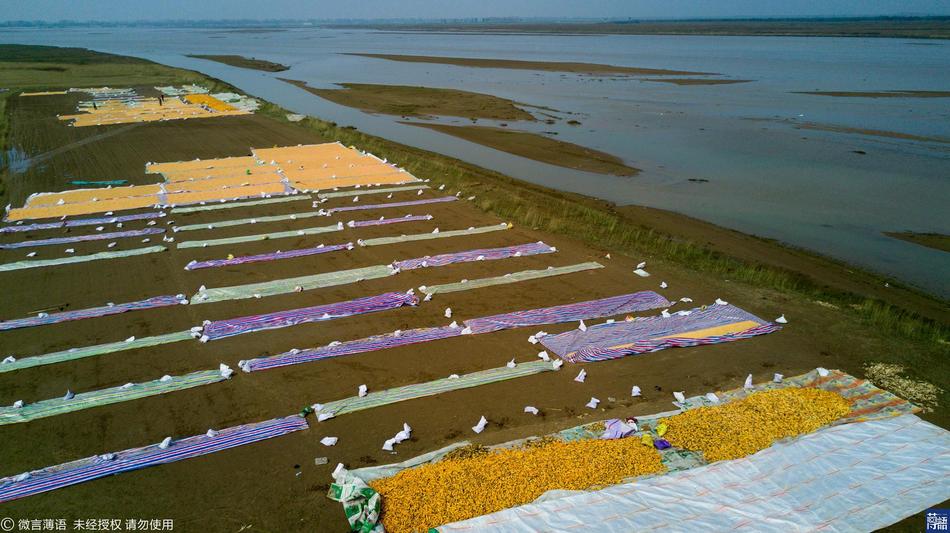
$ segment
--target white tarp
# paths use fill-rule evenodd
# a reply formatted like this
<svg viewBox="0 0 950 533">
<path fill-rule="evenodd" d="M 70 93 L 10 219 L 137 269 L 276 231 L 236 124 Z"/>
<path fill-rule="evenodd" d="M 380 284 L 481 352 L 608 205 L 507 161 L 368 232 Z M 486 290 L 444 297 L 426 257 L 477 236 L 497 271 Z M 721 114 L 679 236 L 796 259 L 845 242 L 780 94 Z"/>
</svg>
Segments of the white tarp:
<svg viewBox="0 0 950 533">
<path fill-rule="evenodd" d="M 745 458 L 652 477 L 598 491 L 548 493 L 538 502 L 439 527 L 438 532 L 471 531 L 527 532 L 546 531 L 579 531 L 622 532 L 654 530 L 679 531 L 717 531 L 734 530 L 781 532 L 818 529 L 829 532 L 869 531 L 882 528 L 950 498 L 950 433 L 911 414 L 894 418 L 834 426 L 769 448 Z"/>
</svg>

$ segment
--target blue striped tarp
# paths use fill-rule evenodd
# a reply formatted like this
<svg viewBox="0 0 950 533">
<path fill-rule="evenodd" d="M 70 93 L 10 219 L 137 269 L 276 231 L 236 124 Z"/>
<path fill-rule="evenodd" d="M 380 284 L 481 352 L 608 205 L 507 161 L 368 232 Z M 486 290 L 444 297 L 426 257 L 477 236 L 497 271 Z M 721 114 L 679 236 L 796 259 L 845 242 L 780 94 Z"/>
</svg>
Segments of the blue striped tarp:
<svg viewBox="0 0 950 533">
<path fill-rule="evenodd" d="M 183 295 L 173 296 L 168 295 L 154 297 L 139 301 L 120 304 L 113 304 L 92 308 L 49 314 L 43 313 L 37 316 L 4 321 L 0 321 L 0 331 L 58 323 L 68 321 L 112 315 L 134 310 L 149 309 L 176 305 L 189 302 Z"/>
<path fill-rule="evenodd" d="M 456 196 L 445 196 L 447 197 L 432 198 L 417 200 L 376 204 L 358 205 L 352 206 L 338 207 L 327 209 L 327 213 L 343 212 L 350 211 L 376 209 L 410 206 L 457 201 Z"/>
<path fill-rule="evenodd" d="M 14 249 L 43 246 L 74 243 L 79 242 L 134 237 L 162 234 L 166 230 L 159 228 L 146 228 L 144 229 L 123 231 L 119 232 L 101 233 L 74 236 L 22 241 L 14 243 L 0 244 L 0 249 Z"/>
<path fill-rule="evenodd" d="M 660 316 L 643 317 L 609 324 L 605 323 L 587 327 L 586 332 L 579 329 L 555 335 L 544 336 L 540 340 L 544 346 L 566 360 L 572 362 L 588 362 L 618 358 L 623 356 L 658 351 L 666 348 L 693 346 L 728 342 L 777 331 L 781 327 L 765 321 L 731 304 L 719 304 L 673 314 L 668 317 Z M 742 326 L 740 330 L 723 333 L 714 333 L 715 329 L 731 325 Z M 707 329 L 710 333 L 704 334 Z"/>
<path fill-rule="evenodd" d="M 636 293 L 585 302 L 471 319 L 464 322 L 472 334 L 488 333 L 505 329 L 603 317 L 640 310 L 651 305 L 668 305 L 665 299 L 655 293 L 645 291 Z M 465 331 L 462 327 L 445 327 L 422 328 L 383 334 L 360 339 L 336 343 L 312 349 L 295 350 L 272 356 L 242 361 L 238 364 L 245 372 L 252 372 L 324 359 L 409 345 L 459 336 Z"/>
<path fill-rule="evenodd" d="M 671 306 L 670 301 L 653 291 L 642 291 L 635 293 L 551 307 L 502 314 L 466 320 L 464 323 L 475 333 L 486 333 L 506 329 L 546 324 L 559 323 L 606 317 L 627 313 Z"/>
<path fill-rule="evenodd" d="M 200 456 L 306 429 L 309 427 L 305 419 L 297 415 L 239 426 L 173 441 L 165 448 L 158 444 L 90 457 L 13 476 L 0 479 L 0 502 L 9 501 L 120 473 Z"/>
<path fill-rule="evenodd" d="M 329 320 L 397 308 L 408 305 L 413 306 L 418 303 L 418 299 L 414 294 L 402 292 L 391 292 L 374 296 L 322 305 L 258 315 L 254 315 L 212 322 L 204 327 L 202 340 L 214 340 L 256 331 L 281 328 L 305 323 Z"/>
</svg>

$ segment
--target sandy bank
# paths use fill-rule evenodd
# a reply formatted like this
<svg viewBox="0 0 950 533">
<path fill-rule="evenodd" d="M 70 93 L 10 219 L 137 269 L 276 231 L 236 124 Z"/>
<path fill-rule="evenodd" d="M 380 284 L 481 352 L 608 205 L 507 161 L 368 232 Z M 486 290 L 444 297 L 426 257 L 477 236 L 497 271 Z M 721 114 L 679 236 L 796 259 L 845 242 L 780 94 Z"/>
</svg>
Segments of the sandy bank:
<svg viewBox="0 0 950 533">
<path fill-rule="evenodd" d="M 886 90 L 884 91 L 795 91 L 794 94 L 801 94 L 838 97 L 882 98 L 946 98 L 950 97 L 950 91 L 934 91 L 912 90 Z"/>
<path fill-rule="evenodd" d="M 282 64 L 254 58 L 249 58 L 238 55 L 206 55 L 195 54 L 187 56 L 189 57 L 214 61 L 236 67 L 263 71 L 272 72 L 278 72 L 288 70 L 288 66 Z"/>
<path fill-rule="evenodd" d="M 515 155 L 554 165 L 577 170 L 622 176 L 632 176 L 638 173 L 639 169 L 625 165 L 620 158 L 606 153 L 574 144 L 552 139 L 538 134 L 491 127 L 475 126 L 453 126 L 437 124 L 405 123 L 431 129 Z"/>
<path fill-rule="evenodd" d="M 369 112 L 403 116 L 424 117 L 433 115 L 504 120 L 535 120 L 531 114 L 515 106 L 515 102 L 490 95 L 451 89 L 407 86 L 341 83 L 343 89 L 322 89 L 310 87 L 304 82 L 295 80 L 281 79 L 337 104 L 356 108 Z"/>
<path fill-rule="evenodd" d="M 950 236 L 937 233 L 894 232 L 886 232 L 888 236 L 917 244 L 923 246 L 943 251 L 950 252 Z"/>
<path fill-rule="evenodd" d="M 480 68 L 496 68 L 526 70 L 565 72 L 602 75 L 611 74 L 648 75 L 711 75 L 712 73 L 633 67 L 577 62 L 553 62 L 512 60 L 481 58 L 471 58 L 405 55 L 389 54 L 346 54 L 404 62 L 431 63 Z"/>
</svg>

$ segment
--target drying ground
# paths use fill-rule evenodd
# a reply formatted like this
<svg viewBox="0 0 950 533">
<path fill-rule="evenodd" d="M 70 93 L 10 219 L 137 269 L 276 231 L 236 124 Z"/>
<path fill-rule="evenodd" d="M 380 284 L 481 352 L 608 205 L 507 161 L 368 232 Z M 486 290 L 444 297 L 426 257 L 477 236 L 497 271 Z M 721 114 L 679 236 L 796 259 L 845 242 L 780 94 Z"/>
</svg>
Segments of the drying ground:
<svg viewBox="0 0 950 533">
<path fill-rule="evenodd" d="M 488 444 L 548 432 L 596 420 L 668 410 L 674 389 L 691 394 L 739 386 L 749 372 L 760 382 L 779 372 L 790 376 L 820 365 L 862 375 L 865 363 L 879 361 L 904 364 L 914 376 L 949 390 L 946 304 L 896 286 L 886 290 L 878 278 L 807 254 L 655 210 L 629 214 L 606 203 L 530 185 L 461 162 L 309 118 L 293 125 L 285 120 L 286 111 L 266 103 L 260 115 L 139 125 L 116 135 L 117 126 L 71 129 L 54 118 L 73 109 L 76 98 L 68 96 L 8 97 L 5 120 L 13 120 L 4 148 L 20 151 L 28 169 L 1 175 L 15 204 L 30 192 L 64 189 L 71 179 L 128 179 L 136 184 L 156 179 L 142 173 L 146 162 L 248 154 L 248 148 L 339 140 L 386 157 L 446 191 L 428 190 L 422 198 L 461 192 L 461 202 L 357 212 L 350 215 L 176 233 L 177 241 L 296 229 L 347 220 L 431 213 L 434 220 L 229 246 L 177 250 L 141 257 L 1 273 L 0 319 L 17 318 L 48 308 L 77 309 L 164 294 L 193 294 L 199 286 L 218 287 L 379 264 L 412 257 L 543 240 L 559 249 L 556 254 L 421 269 L 357 284 L 258 299 L 138 311 L 114 316 L 0 333 L 4 352 L 21 357 L 81 346 L 183 330 L 201 322 L 333 302 L 395 290 L 596 259 L 606 269 L 443 295 L 414 307 L 206 342 L 188 341 L 0 374 L 0 404 L 60 397 L 66 390 L 85 391 L 235 364 L 239 360 L 401 329 L 445 324 L 444 309 L 451 306 L 457 319 L 579 301 L 642 290 L 657 290 L 671 300 L 688 295 L 699 305 L 720 297 L 768 320 L 784 313 L 791 322 L 781 332 L 729 344 L 679 349 L 587 365 L 587 383 L 573 382 L 579 367 L 349 414 L 313 425 L 310 430 L 212 455 L 107 478 L 5 504 L 5 514 L 17 518 L 175 518 L 178 531 L 338 531 L 346 527 L 341 507 L 324 496 L 336 462 L 354 467 L 400 461 L 462 439 Z M 305 405 L 355 395 L 359 384 L 378 390 L 535 358 L 537 348 L 526 341 L 535 327 L 446 340 L 239 375 L 227 382 L 4 427 L 2 476 L 96 454 L 294 413 Z M 389 245 L 272 262 L 189 272 L 182 269 L 190 260 L 249 254 L 402 233 L 418 233 L 498 223 L 511 220 L 515 228 L 471 237 Z M 311 210 L 307 201 L 167 216 L 178 225 Z M 415 430 L 394 456 L 379 449 L 407 421 Z M 938 409 L 924 417 L 948 428 L 947 393 Z M 0 242 L 63 235 L 63 229 L 0 238 Z M 72 244 L 77 255 L 105 250 L 105 241 Z M 160 75 L 190 83 L 198 75 L 166 68 Z M 39 247 L 37 259 L 64 256 L 64 246 Z M 0 251 L 1 263 L 23 259 L 27 250 Z M 794 258 L 786 266 L 757 261 L 755 255 Z M 470 429 L 483 414 L 491 423 L 478 437 Z M 654 276 L 642 279 L 631 273 L 640 260 Z M 328 434 L 341 439 L 332 449 L 318 443 Z M 395 193 L 391 201 L 421 198 L 413 192 Z M 596 411 L 583 407 L 592 395 L 603 401 Z M 135 239 L 123 239 L 117 249 L 144 246 Z M 628 396 L 632 384 L 645 390 L 642 399 Z M 529 403 L 542 411 L 538 418 L 521 411 Z M 389 201 L 382 196 L 363 196 L 360 203 Z M 576 326 L 566 324 L 542 328 L 556 333 Z M 323 205 L 353 205 L 345 197 Z M 314 465 L 316 457 L 328 457 L 328 465 Z M 70 234 L 92 233 L 94 229 L 76 228 Z M 145 227 L 136 221 L 124 229 Z"/>
</svg>

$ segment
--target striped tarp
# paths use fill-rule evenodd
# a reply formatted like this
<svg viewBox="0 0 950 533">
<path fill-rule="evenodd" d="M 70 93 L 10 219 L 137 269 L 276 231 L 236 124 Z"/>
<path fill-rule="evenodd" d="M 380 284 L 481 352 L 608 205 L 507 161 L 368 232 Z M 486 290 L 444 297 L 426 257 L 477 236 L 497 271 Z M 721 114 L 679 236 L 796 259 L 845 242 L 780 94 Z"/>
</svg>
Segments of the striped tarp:
<svg viewBox="0 0 950 533">
<path fill-rule="evenodd" d="M 436 239 L 479 234 L 509 229 L 513 226 L 505 222 L 500 224 L 480 227 L 471 227 L 467 229 L 407 235 L 388 237 L 382 237 L 360 240 L 359 243 L 362 246 L 373 246 Z"/>
<path fill-rule="evenodd" d="M 439 285 L 420 287 L 421 291 L 428 295 L 461 291 L 498 285 L 543 278 L 602 268 L 604 266 L 596 262 L 588 262 L 560 267 L 551 267 L 541 270 L 529 270 L 506 274 L 501 276 L 471 280 L 463 280 L 459 282 Z"/>
<path fill-rule="evenodd" d="M 124 215 L 89 218 L 69 220 L 65 221 L 65 227 L 71 227 L 119 223 L 141 220 L 148 220 L 166 217 L 165 212 L 159 211 L 152 211 L 143 213 Z"/>
<path fill-rule="evenodd" d="M 0 321 L 0 331 L 58 323 L 68 321 L 112 315 L 134 310 L 157 308 L 169 306 L 188 302 L 183 296 L 158 296 L 139 301 L 120 304 L 109 305 L 92 308 L 49 314 L 44 313 L 38 316 L 4 321 Z"/>
<path fill-rule="evenodd" d="M 342 223 L 327 226 L 313 227 L 300 229 L 262 234 L 248 235 L 224 238 L 193 241 L 178 242 L 177 247 L 181 249 L 244 243 L 271 240 L 340 231 L 343 229 Z"/>
<path fill-rule="evenodd" d="M 204 289 L 191 297 L 190 304 L 197 304 L 287 294 L 300 291 L 348 284 L 370 279 L 382 278 L 394 274 L 390 266 L 380 265 L 318 274 L 229 287 Z"/>
<path fill-rule="evenodd" d="M 219 221 L 206 223 L 176 226 L 175 232 L 186 231 L 201 230 L 252 224 L 292 220 L 310 218 L 324 215 L 318 211 L 310 211 L 312 212 L 297 213 L 280 215 L 257 217 Z"/>
<path fill-rule="evenodd" d="M 61 228 L 65 226 L 65 222 L 61 221 L 56 221 L 58 222 L 37 223 L 22 225 L 11 225 L 0 228 L 0 233 L 6 233 L 23 232 L 41 230 Z"/>
<path fill-rule="evenodd" d="M 454 196 L 445 196 L 447 197 L 432 198 L 408 201 L 376 204 L 357 205 L 331 208 L 327 209 L 327 213 L 345 212 L 350 211 L 376 209 L 399 207 L 439 203 L 456 201 L 458 199 Z"/>
<path fill-rule="evenodd" d="M 20 225 L 13 225 L 0 228 L 0 233 L 7 233 L 49 229 L 54 229 L 64 227 L 72 227 L 118 223 L 140 220 L 152 219 L 164 217 L 165 213 L 157 211 L 128 215 L 79 219 L 72 220 Z"/>
<path fill-rule="evenodd" d="M 315 247 L 272 252 L 247 256 L 235 257 L 232 259 L 221 259 L 201 261 L 193 261 L 185 266 L 185 270 L 194 270 L 224 266 L 229 266 L 242 264 L 300 257 L 319 254 L 347 249 L 352 249 L 353 243 L 345 243 L 347 244 L 329 245 L 320 245 Z"/>
<path fill-rule="evenodd" d="M 781 327 L 765 321 L 735 306 L 718 304 L 671 315 L 667 317 L 657 316 L 636 318 L 631 320 L 589 326 L 586 331 L 575 330 L 556 335 L 548 335 L 541 338 L 541 343 L 564 359 L 571 362 L 588 362 L 618 358 L 627 355 L 652 352 L 672 347 L 680 347 L 722 343 L 777 331 Z"/>
<path fill-rule="evenodd" d="M 537 360 L 518 364 L 513 369 L 505 366 L 437 380 L 388 389 L 376 392 L 370 392 L 364 396 L 355 396 L 318 405 L 317 414 L 331 414 L 335 416 L 404 401 L 487 384 L 531 375 L 544 372 L 557 370 L 555 363 Z"/>
<path fill-rule="evenodd" d="M 193 295 L 190 301 L 192 304 L 209 303 L 220 301 L 285 294 L 305 290 L 348 284 L 370 279 L 376 279 L 396 274 L 397 270 L 389 265 L 374 266 L 257 283 L 229 287 L 206 289 Z M 598 263 L 586 263 L 581 265 L 576 265 L 543 271 L 528 271 L 506 275 L 495 281 L 475 280 L 468 288 L 533 279 L 601 267 Z M 504 224 L 471 230 L 461 230 L 454 234 L 461 235 L 506 229 L 510 226 Z M 453 236 L 451 231 L 438 234 L 427 233 L 419 235 L 423 238 L 433 238 Z M 359 242 L 364 246 L 375 239 Z M 395 239 L 399 238 L 385 237 L 380 239 Z"/>
<path fill-rule="evenodd" d="M 27 357 L 10 361 L 0 362 L 0 373 L 11 371 L 100 355 L 182 341 L 194 338 L 189 330 L 117 342 L 108 343 L 78 348 L 74 348 L 42 355 Z"/>
<path fill-rule="evenodd" d="M 172 214 L 182 214 L 214 210 L 246 207 L 304 200 L 311 200 L 311 195 L 303 194 L 296 195 L 292 194 L 287 196 L 250 201 L 243 201 L 221 202 L 212 204 L 189 207 L 176 207 L 170 210 Z"/>
<path fill-rule="evenodd" d="M 52 259 L 34 260 L 26 260 L 9 263 L 0 264 L 0 272 L 62 265 L 79 263 L 100 260 L 113 259 L 137 256 L 166 251 L 168 249 L 163 246 L 153 246 L 149 247 L 126 250 L 98 252 L 94 254 L 77 256 L 70 256 Z"/>
<path fill-rule="evenodd" d="M 62 414 L 176 391 L 218 382 L 228 379 L 229 370 L 225 373 L 222 369 L 196 372 L 181 376 L 168 376 L 144 383 L 131 383 L 121 386 L 76 394 L 68 399 L 64 397 L 45 400 L 19 407 L 8 406 L 0 407 L 0 425 L 19 423 Z"/>
<path fill-rule="evenodd" d="M 78 242 L 124 238 L 161 234 L 166 230 L 159 228 L 144 228 L 146 229 L 131 230 L 118 232 L 102 233 L 98 233 L 83 235 L 24 241 L 14 243 L 0 244 L 0 249 L 13 249 L 42 246 L 65 244 Z"/>
<path fill-rule="evenodd" d="M 328 199 L 342 197 L 347 197 L 398 192 L 405 191 L 412 191 L 430 188 L 426 185 L 420 183 L 419 185 L 379 188 L 360 188 L 351 190 L 326 193 L 320 193 L 316 196 L 321 199 Z"/>
<path fill-rule="evenodd" d="M 462 334 L 462 328 L 445 326 L 446 327 L 422 328 L 378 335 L 356 340 L 333 343 L 329 345 L 313 349 L 295 350 L 272 356 L 259 358 L 240 362 L 239 366 L 246 372 L 251 372 L 342 356 L 379 350 L 420 343 L 458 336 Z"/>
<path fill-rule="evenodd" d="M 391 292 L 374 296 L 339 302 L 259 315 L 254 315 L 212 322 L 204 327 L 202 340 L 214 340 L 257 331 L 282 328 L 306 323 L 324 321 L 398 308 L 408 305 L 413 306 L 418 303 L 418 299 L 414 294 L 402 292 Z"/>
<path fill-rule="evenodd" d="M 667 299 L 653 291 L 642 291 L 634 293 L 551 307 L 501 314 L 467 320 L 463 323 L 472 330 L 473 334 L 485 333 L 514 328 L 592 319 L 618 315 L 626 313 L 671 306 Z"/>
<path fill-rule="evenodd" d="M 542 242 L 503 247 L 483 249 L 477 249 L 460 252 L 443 254 L 393 262 L 393 266 L 401 270 L 411 270 L 419 268 L 443 266 L 450 264 L 483 260 L 492 260 L 556 252 L 556 249 Z"/>
<path fill-rule="evenodd" d="M 388 218 L 382 217 L 378 219 L 374 219 L 359 221 L 351 221 L 347 223 L 347 227 L 361 227 L 382 225 L 386 225 L 395 223 L 417 221 L 431 220 L 433 217 L 430 215 L 404 215 L 406 216 Z"/>
<path fill-rule="evenodd" d="M 662 306 L 670 304 L 663 297 L 650 291 L 636 293 L 572 304 L 503 314 L 467 320 L 463 323 L 474 334 L 488 333 L 506 329 L 597 318 Z M 301 350 L 297 349 L 273 356 L 257 358 L 241 362 L 240 367 L 247 372 L 257 371 L 337 357 L 398 347 L 459 336 L 463 334 L 463 327 L 445 327 L 421 328 L 378 335 L 349 341 L 337 342 L 322 347 Z"/>
<path fill-rule="evenodd" d="M 200 456 L 283 435 L 308 428 L 306 420 L 297 414 L 288 417 L 239 426 L 173 441 L 164 449 L 158 444 L 107 454 L 95 456 L 0 479 L 0 503 L 41 493 L 111 475 Z"/>
</svg>

